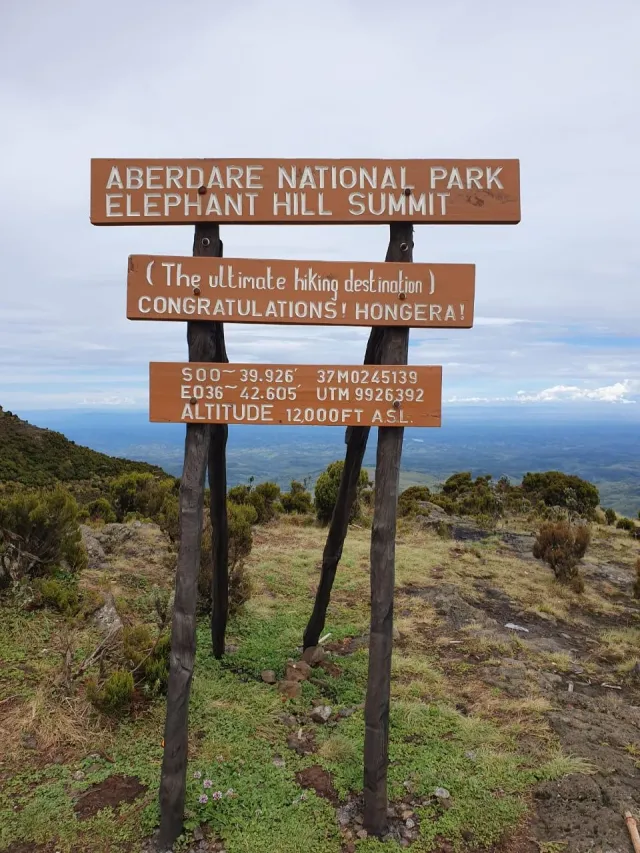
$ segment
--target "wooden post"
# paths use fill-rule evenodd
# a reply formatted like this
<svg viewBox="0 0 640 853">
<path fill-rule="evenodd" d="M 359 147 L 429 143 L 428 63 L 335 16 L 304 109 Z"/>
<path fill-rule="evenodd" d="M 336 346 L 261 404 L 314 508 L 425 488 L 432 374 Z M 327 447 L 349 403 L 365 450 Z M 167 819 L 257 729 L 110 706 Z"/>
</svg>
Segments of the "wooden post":
<svg viewBox="0 0 640 853">
<path fill-rule="evenodd" d="M 172 623 L 171 647 L 163 757 L 160 787 L 160 801 L 161 819 L 159 842 L 160 850 L 169 849 L 182 832 L 186 786 L 189 699 L 196 651 L 196 621 L 197 581 L 199 569 L 203 519 L 204 489 L 210 438 L 210 426 L 195 424 L 186 426 L 185 456 L 179 496 L 180 539 L 176 572 L 175 596 Z M 189 322 L 187 328 L 189 360 L 199 362 L 215 360 L 213 323 Z M 193 255 L 222 255 L 222 244 L 219 238 L 219 225 L 195 225 Z"/>
<path fill-rule="evenodd" d="M 324 629 L 332 589 L 347 533 L 349 520 L 353 505 L 357 495 L 357 487 L 371 427 L 348 427 L 345 434 L 347 449 L 336 502 L 331 520 L 324 551 L 320 579 L 312 613 L 303 636 L 303 649 L 317 645 Z M 364 359 L 365 365 L 381 364 L 381 351 L 384 329 L 380 327 L 373 327 L 370 333 Z M 390 262 L 398 259 L 398 242 L 390 239 L 385 261 Z"/>
<path fill-rule="evenodd" d="M 208 471 L 210 490 L 210 515 L 212 531 L 212 589 L 211 634 L 213 654 L 219 660 L 225 653 L 225 637 L 228 614 L 228 533 L 227 500 L 226 451 L 228 432 L 228 424 L 216 424 L 211 426 L 211 435 Z M 215 361 L 228 362 L 221 322 L 216 324 L 221 330 L 217 336 L 216 347 L 218 356 Z"/>
<path fill-rule="evenodd" d="M 345 438 L 347 449 L 336 502 L 332 516 L 323 555 L 321 574 L 312 613 L 303 636 L 303 649 L 317 645 L 324 628 L 332 588 L 348 530 L 349 519 L 357 493 L 357 488 L 364 455 L 371 427 L 358 427 L 347 427 Z M 380 363 L 380 347 L 382 339 L 382 328 L 373 328 L 370 334 L 364 360 L 365 365 Z"/>
<path fill-rule="evenodd" d="M 374 511 L 371 541 L 371 607 L 368 676 L 365 711 L 364 774 L 364 827 L 371 835 L 383 836 L 388 828 L 387 809 L 388 805 L 387 786 L 389 719 L 394 594 L 396 521 L 400 466 L 404 427 L 379 427 L 378 432 Z M 384 328 L 380 363 L 385 364 L 408 364 L 409 328 Z M 391 224 L 390 243 L 387 259 L 397 261 L 413 261 L 413 229 L 410 223 Z"/>
</svg>

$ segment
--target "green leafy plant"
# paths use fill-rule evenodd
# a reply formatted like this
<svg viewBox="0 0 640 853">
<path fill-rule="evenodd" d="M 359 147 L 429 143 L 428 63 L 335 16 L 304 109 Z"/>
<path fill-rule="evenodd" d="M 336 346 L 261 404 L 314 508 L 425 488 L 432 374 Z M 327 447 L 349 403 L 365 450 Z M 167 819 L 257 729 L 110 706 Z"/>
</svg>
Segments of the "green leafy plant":
<svg viewBox="0 0 640 853">
<path fill-rule="evenodd" d="M 110 502 L 105 498 L 97 498 L 89 503 L 86 508 L 88 518 L 92 521 L 102 521 L 106 523 L 112 523 L 116 521 L 116 515 Z"/>
<path fill-rule="evenodd" d="M 522 481 L 522 489 L 528 496 L 541 501 L 548 507 L 563 507 L 582 517 L 592 518 L 599 503 L 599 494 L 597 488 L 591 483 L 574 475 L 568 475 L 558 471 L 549 471 L 540 473 L 526 473 Z"/>
<path fill-rule="evenodd" d="M 420 502 L 425 502 L 430 501 L 431 497 L 430 489 L 426 486 L 413 486 L 406 489 L 399 495 L 398 502 L 398 515 L 403 516 L 409 516 L 414 515 L 420 511 Z"/>
<path fill-rule="evenodd" d="M 337 499 L 341 477 L 344 466 L 344 462 L 340 460 L 329 464 L 326 470 L 320 474 L 316 482 L 314 495 L 315 501 L 316 516 L 321 523 L 325 524 L 330 522 Z M 370 484 L 367 472 L 363 468 L 360 472 L 356 497 L 350 515 L 350 521 L 353 521 L 360 516 L 363 501 L 365 494 L 370 488 Z"/>
<path fill-rule="evenodd" d="M 82 543 L 78 520 L 78 504 L 69 492 L 59 487 L 49 490 L 20 492 L 0 501 L 0 587 L 4 576 L 6 585 L 11 580 L 31 579 L 51 575 L 55 569 L 61 567 L 72 573 L 81 571 L 87 564 L 87 555 Z"/>
<path fill-rule="evenodd" d="M 134 690 L 134 679 L 131 671 L 117 670 L 110 674 L 100 687 L 95 679 L 89 679 L 86 684 L 87 697 L 91 703 L 105 714 L 117 716 L 128 709 L 133 698 Z"/>
<path fill-rule="evenodd" d="M 617 516 L 615 510 L 612 508 L 607 508 L 605 511 L 605 517 L 607 525 L 611 525 L 615 524 Z"/>
<path fill-rule="evenodd" d="M 281 498 L 281 502 L 284 512 L 290 514 L 306 514 L 312 512 L 312 497 L 310 493 L 303 484 L 293 479 L 290 484 L 290 492 L 282 493 Z"/>
</svg>

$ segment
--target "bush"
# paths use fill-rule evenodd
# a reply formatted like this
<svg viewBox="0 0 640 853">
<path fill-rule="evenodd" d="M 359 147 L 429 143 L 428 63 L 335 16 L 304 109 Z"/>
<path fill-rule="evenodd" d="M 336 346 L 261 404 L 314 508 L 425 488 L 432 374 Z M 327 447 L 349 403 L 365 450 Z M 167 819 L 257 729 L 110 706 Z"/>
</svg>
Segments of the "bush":
<svg viewBox="0 0 640 853">
<path fill-rule="evenodd" d="M 228 525 L 229 604 L 229 613 L 234 615 L 251 597 L 251 587 L 249 578 L 245 568 L 245 561 L 251 551 L 253 542 L 252 527 L 257 517 L 254 506 L 228 503 L 227 509 Z M 213 566 L 211 549 L 212 545 L 210 520 L 207 516 L 204 524 L 198 581 L 198 606 L 201 613 L 209 613 L 212 605 L 211 589 Z"/>
<path fill-rule="evenodd" d="M 79 595 L 77 585 L 71 582 L 66 582 L 56 578 L 38 578 L 34 585 L 34 591 L 36 595 L 36 604 L 56 610 L 66 615 L 76 615 L 80 608 Z"/>
<path fill-rule="evenodd" d="M 51 490 L 18 492 L 0 502 L 0 587 L 13 581 L 50 576 L 59 566 L 72 573 L 81 571 L 87 564 L 87 555 L 82 543 L 78 520 L 78 506 L 74 498 L 65 489 L 58 488 Z"/>
<path fill-rule="evenodd" d="M 599 503 L 599 494 L 597 489 L 593 484 L 574 475 L 568 475 L 558 471 L 549 471 L 541 473 L 526 473 L 522 481 L 522 488 L 525 493 L 538 500 L 542 500 L 547 507 L 561 506 L 576 514 L 590 519 Z"/>
<path fill-rule="evenodd" d="M 493 485 L 491 475 L 480 476 L 473 480 L 470 472 L 460 472 L 449 477 L 442 486 L 441 492 L 431 496 L 431 501 L 439 506 L 449 514 L 454 514 L 490 518 L 493 525 L 503 513 L 503 505 L 510 487 L 503 477 L 496 486 Z"/>
<path fill-rule="evenodd" d="M 239 485 L 230 489 L 228 493 L 228 500 L 231 504 L 252 506 L 255 510 L 257 524 L 264 524 L 276 517 L 277 513 L 277 503 L 280 497 L 280 488 L 276 483 L 267 481 L 254 487 L 250 485 Z"/>
<path fill-rule="evenodd" d="M 607 525 L 611 525 L 615 523 L 617 516 L 615 511 L 612 507 L 605 510 L 605 517 Z"/>
<path fill-rule="evenodd" d="M 399 495 L 398 502 L 398 515 L 402 516 L 415 515 L 420 509 L 419 502 L 429 501 L 431 497 L 431 493 L 428 487 L 424 486 L 413 486 L 406 489 Z"/>
<path fill-rule="evenodd" d="M 168 684 L 171 638 L 169 633 L 164 633 L 158 638 L 154 638 L 150 628 L 144 624 L 123 628 L 123 654 L 136 683 L 141 685 L 145 693 L 152 695 L 158 695 L 165 692 Z"/>
<path fill-rule="evenodd" d="M 329 464 L 326 470 L 319 476 L 315 486 L 315 503 L 316 515 L 319 521 L 324 524 L 328 523 L 331 519 L 337 499 L 341 477 L 344 467 L 344 461 L 337 461 Z M 353 521 L 360 516 L 363 500 L 367 491 L 370 487 L 368 475 L 366 470 L 361 470 L 360 472 L 355 500 L 348 520 Z"/>
<path fill-rule="evenodd" d="M 635 524 L 633 520 L 628 518 L 620 518 L 616 524 L 616 528 L 628 531 L 633 531 L 635 528 Z"/>
<path fill-rule="evenodd" d="M 290 489 L 288 493 L 282 493 L 281 500 L 283 511 L 288 514 L 309 514 L 312 510 L 312 497 L 309 491 L 305 488 L 304 484 L 292 479 L 290 485 Z"/>
<path fill-rule="evenodd" d="M 577 568 L 580 561 L 584 556 L 590 543 L 590 529 L 585 525 L 573 525 L 566 521 L 544 523 L 539 530 L 533 548 L 533 554 L 536 559 L 541 559 L 551 567 L 558 581 L 571 585 L 575 591 L 581 592 L 585 586 Z"/>
<path fill-rule="evenodd" d="M 116 715 L 127 709 L 131 703 L 134 691 L 134 680 L 131 672 L 123 670 L 116 670 L 106 680 L 100 688 L 95 679 L 88 680 L 86 687 L 88 699 L 100 710 L 107 714 Z"/>
<path fill-rule="evenodd" d="M 446 495 L 456 495 L 472 486 L 472 477 L 471 472 L 459 472 L 449 477 L 442 486 L 442 492 Z"/>
<path fill-rule="evenodd" d="M 171 478 L 160 479 L 149 473 L 129 473 L 120 476 L 112 481 L 110 489 L 112 501 L 118 521 L 123 521 L 129 514 L 136 513 L 139 517 L 154 519 L 159 516 L 166 497 L 170 494 L 175 494 L 175 480 Z"/>
<path fill-rule="evenodd" d="M 92 521 L 102 521 L 106 523 L 112 523 L 116 521 L 116 515 L 109 501 L 104 498 L 99 498 L 90 502 L 86 507 L 88 518 Z"/>
</svg>

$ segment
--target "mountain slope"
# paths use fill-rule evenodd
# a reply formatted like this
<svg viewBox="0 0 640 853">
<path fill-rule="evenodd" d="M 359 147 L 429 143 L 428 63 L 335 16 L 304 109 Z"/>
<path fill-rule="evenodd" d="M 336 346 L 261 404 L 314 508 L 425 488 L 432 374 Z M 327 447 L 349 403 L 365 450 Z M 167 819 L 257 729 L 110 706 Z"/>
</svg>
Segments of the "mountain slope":
<svg viewBox="0 0 640 853">
<path fill-rule="evenodd" d="M 146 472 L 166 476 L 161 468 L 146 463 L 117 458 L 77 445 L 60 433 L 34 426 L 0 407 L 0 482 L 19 482 L 29 486 L 44 486 L 59 482 L 83 481 L 106 477 L 112 477 L 127 472 Z"/>
</svg>

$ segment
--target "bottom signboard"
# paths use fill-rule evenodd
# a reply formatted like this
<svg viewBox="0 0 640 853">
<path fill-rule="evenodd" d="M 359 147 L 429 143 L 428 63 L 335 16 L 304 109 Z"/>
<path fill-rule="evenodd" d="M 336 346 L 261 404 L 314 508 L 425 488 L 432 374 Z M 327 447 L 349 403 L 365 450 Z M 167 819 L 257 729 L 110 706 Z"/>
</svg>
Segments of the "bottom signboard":
<svg viewBox="0 0 640 853">
<path fill-rule="evenodd" d="M 375 366 L 236 364 L 181 362 L 155 362 L 150 364 L 150 422 L 302 425 L 439 427 L 441 423 L 441 400 L 442 368 L 438 366 L 381 365 Z"/>
</svg>

